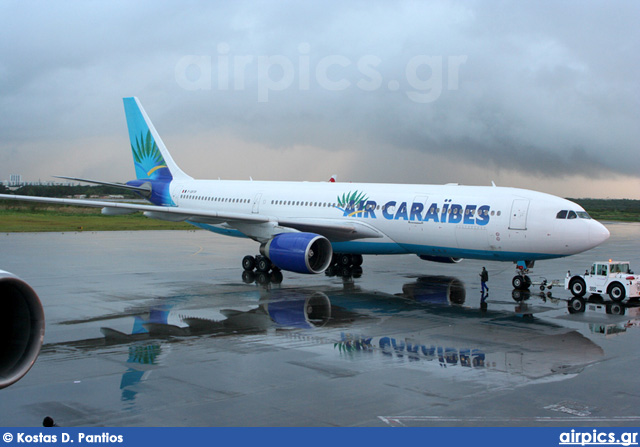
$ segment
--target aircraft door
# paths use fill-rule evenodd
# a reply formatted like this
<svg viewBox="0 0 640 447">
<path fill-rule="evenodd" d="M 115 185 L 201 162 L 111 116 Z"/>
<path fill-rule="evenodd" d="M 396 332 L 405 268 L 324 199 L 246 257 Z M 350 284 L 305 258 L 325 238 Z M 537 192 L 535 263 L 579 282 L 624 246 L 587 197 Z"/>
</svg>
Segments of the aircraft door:
<svg viewBox="0 0 640 447">
<path fill-rule="evenodd" d="M 514 230 L 527 230 L 527 215 L 530 201 L 526 199 L 515 199 L 512 205 L 510 219 L 509 229 Z"/>
<path fill-rule="evenodd" d="M 262 195 L 262 193 L 257 193 L 254 198 L 253 202 L 252 213 L 256 214 L 259 213 L 259 208 L 260 202 Z"/>
</svg>

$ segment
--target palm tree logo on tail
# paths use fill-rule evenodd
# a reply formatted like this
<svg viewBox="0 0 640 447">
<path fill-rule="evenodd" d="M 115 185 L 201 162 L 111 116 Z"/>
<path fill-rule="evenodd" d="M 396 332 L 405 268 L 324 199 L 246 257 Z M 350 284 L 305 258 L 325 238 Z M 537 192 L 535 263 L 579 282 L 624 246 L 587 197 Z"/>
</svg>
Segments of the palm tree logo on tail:
<svg viewBox="0 0 640 447">
<path fill-rule="evenodd" d="M 150 131 L 147 131 L 146 136 L 142 132 L 135 141 L 135 148 L 133 144 L 131 145 L 137 178 L 141 179 L 150 178 L 154 179 L 159 178 L 171 178 L 168 168 L 160 151 Z"/>
</svg>

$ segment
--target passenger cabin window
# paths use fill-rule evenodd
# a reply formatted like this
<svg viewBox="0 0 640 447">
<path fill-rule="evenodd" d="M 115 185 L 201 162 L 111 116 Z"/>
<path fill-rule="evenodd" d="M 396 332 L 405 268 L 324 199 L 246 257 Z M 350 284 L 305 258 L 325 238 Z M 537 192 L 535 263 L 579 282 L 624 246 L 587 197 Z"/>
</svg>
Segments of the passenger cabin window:
<svg viewBox="0 0 640 447">
<path fill-rule="evenodd" d="M 568 210 L 563 210 L 558 212 L 556 218 L 559 219 L 565 219 L 567 215 Z"/>
</svg>

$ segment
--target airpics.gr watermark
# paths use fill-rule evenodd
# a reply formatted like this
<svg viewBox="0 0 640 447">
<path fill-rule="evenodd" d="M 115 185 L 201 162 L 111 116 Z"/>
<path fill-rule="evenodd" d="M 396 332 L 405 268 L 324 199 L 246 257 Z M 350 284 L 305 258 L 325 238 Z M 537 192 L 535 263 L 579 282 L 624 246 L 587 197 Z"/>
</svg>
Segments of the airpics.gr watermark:
<svg viewBox="0 0 640 447">
<path fill-rule="evenodd" d="M 613 445 L 617 445 L 626 447 L 638 445 L 637 437 L 639 433 L 635 432 L 628 432 L 622 433 L 618 436 L 616 433 L 597 430 L 586 432 L 572 429 L 570 432 L 562 432 L 559 438 L 559 445 L 564 446 L 594 446 L 598 445 L 602 446 Z"/>
<path fill-rule="evenodd" d="M 410 100 L 419 103 L 430 103 L 439 99 L 444 89 L 457 91 L 461 66 L 467 62 L 467 56 L 415 55 L 406 61 L 403 72 L 394 78 L 384 76 L 381 67 L 383 60 L 378 56 L 369 54 L 354 58 L 335 54 L 317 58 L 311 58 L 311 46 L 307 43 L 298 44 L 298 54 L 294 56 L 278 55 L 247 55 L 233 54 L 228 43 L 219 43 L 216 55 L 185 55 L 178 60 L 175 67 L 175 78 L 178 85 L 187 91 L 209 91 L 215 89 L 222 91 L 244 91 L 255 87 L 258 102 L 268 102 L 272 93 L 294 88 L 305 92 L 315 87 L 328 91 L 342 91 L 355 88 L 365 92 L 370 92 L 385 89 L 392 92 L 401 91 Z"/>
</svg>

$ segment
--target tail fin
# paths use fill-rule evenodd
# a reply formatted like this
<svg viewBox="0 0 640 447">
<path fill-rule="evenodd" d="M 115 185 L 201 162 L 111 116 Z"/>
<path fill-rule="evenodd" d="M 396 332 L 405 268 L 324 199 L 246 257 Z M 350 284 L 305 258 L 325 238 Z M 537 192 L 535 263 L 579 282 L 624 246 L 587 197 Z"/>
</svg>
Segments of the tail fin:
<svg viewBox="0 0 640 447">
<path fill-rule="evenodd" d="M 174 161 L 136 96 L 123 99 L 129 135 L 137 179 L 149 179 L 170 181 L 174 179 L 192 179 L 180 169 Z"/>
</svg>

